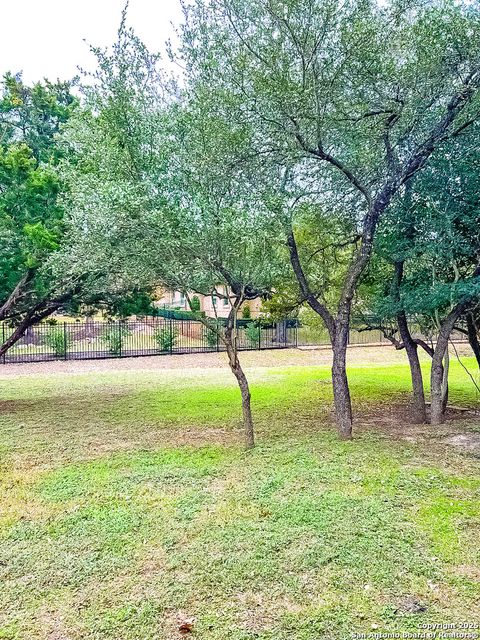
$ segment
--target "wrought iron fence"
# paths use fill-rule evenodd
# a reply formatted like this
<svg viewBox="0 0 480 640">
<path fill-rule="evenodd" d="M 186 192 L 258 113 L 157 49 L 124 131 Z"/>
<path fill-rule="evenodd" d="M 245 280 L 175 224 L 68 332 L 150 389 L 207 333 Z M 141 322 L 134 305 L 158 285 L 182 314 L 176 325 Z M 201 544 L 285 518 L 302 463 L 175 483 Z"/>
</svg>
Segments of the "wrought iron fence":
<svg viewBox="0 0 480 640">
<path fill-rule="evenodd" d="M 195 320 L 181 320 L 172 318 L 154 317 L 143 320 L 113 321 L 97 321 L 42 323 L 29 327 L 23 337 L 0 359 L 4 363 L 23 363 L 56 360 L 75 360 L 224 351 L 225 347 L 216 332 Z M 293 320 L 267 325 L 258 324 L 253 321 L 241 321 L 237 329 L 237 345 L 240 350 L 254 350 L 305 347 L 330 346 L 328 331 L 301 325 Z M 379 330 L 361 331 L 351 329 L 349 336 L 349 345 L 391 345 L 390 341 Z M 3 343 L 14 330 L 5 323 L 0 325 L 0 337 Z M 451 337 L 456 341 L 463 341 L 467 338 L 461 334 L 456 334 Z M 418 331 L 413 331 L 415 337 L 422 337 Z"/>
<path fill-rule="evenodd" d="M 29 328 L 24 335 L 2 358 L 3 363 L 17 363 L 36 362 L 62 359 L 67 360 L 93 359 L 223 351 L 225 347 L 216 332 L 196 320 L 178 320 L 171 318 L 150 318 L 143 320 L 115 321 L 111 322 L 99 321 L 40 323 Z M 297 345 L 297 328 L 284 322 L 263 326 L 252 322 L 237 326 L 237 347 L 241 350 L 255 350 L 285 348 Z M 0 333 L 4 343 L 13 329 L 4 323 L 0 329 Z"/>
</svg>

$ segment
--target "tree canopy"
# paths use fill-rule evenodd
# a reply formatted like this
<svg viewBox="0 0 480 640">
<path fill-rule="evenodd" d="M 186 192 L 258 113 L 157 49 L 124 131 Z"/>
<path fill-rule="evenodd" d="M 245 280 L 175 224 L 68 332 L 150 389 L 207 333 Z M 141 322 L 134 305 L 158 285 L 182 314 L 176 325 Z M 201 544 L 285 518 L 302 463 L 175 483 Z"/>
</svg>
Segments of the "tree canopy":
<svg viewBox="0 0 480 640">
<path fill-rule="evenodd" d="M 62 184 L 57 169 L 62 153 L 56 137 L 77 106 L 77 102 L 71 94 L 68 83 L 38 83 L 30 87 L 25 84 L 20 77 L 7 74 L 1 83 L 0 108 L 0 319 L 7 319 L 35 321 L 43 317 L 60 301 L 54 288 L 46 266 L 50 255 L 59 248 L 63 234 L 63 207 L 61 201 Z"/>
</svg>

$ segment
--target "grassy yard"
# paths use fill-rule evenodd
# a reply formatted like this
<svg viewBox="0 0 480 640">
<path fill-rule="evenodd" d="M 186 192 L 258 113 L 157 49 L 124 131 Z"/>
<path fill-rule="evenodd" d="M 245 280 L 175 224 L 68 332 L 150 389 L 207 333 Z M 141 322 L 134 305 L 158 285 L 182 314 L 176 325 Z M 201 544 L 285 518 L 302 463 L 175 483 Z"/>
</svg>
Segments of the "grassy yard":
<svg viewBox="0 0 480 640">
<path fill-rule="evenodd" d="M 406 425 L 404 407 L 409 386 L 408 369 L 402 364 L 353 366 L 349 372 L 361 426 L 353 443 L 338 442 L 331 424 L 331 388 L 328 367 L 294 366 L 260 367 L 262 354 L 249 370 L 257 422 L 258 447 L 249 454 L 242 452 L 238 392 L 228 370 L 213 368 L 12 376 L 0 378 L 0 639 L 172 640 L 186 635 L 207 640 L 271 640 L 344 639 L 361 632 L 420 632 L 430 623 L 480 623 L 480 483 L 478 454 L 446 444 L 447 435 L 480 431 L 479 420 L 472 415 L 457 419 L 435 431 Z M 466 407 L 479 403 L 473 387 L 461 366 L 452 363 L 452 401 Z"/>
</svg>

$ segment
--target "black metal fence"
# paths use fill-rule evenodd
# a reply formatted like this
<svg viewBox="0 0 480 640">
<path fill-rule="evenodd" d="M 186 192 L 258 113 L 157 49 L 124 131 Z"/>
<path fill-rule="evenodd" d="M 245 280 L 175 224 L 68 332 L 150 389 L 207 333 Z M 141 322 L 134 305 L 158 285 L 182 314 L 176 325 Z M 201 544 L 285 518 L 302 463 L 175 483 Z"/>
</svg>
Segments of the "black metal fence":
<svg viewBox="0 0 480 640">
<path fill-rule="evenodd" d="M 0 360 L 4 363 L 23 363 L 56 360 L 75 360 L 224 351 L 225 347 L 215 331 L 208 328 L 199 321 L 159 317 L 142 320 L 114 321 L 97 321 L 42 323 L 30 327 L 23 336 Z M 330 346 L 328 332 L 317 327 L 302 326 L 294 321 L 279 322 L 271 325 L 259 325 L 253 321 L 249 322 L 241 321 L 237 329 L 237 345 L 240 350 L 255 350 L 297 347 Z M 390 341 L 379 330 L 361 331 L 351 329 L 349 336 L 349 345 L 391 345 Z M 0 338 L 3 343 L 14 330 L 6 324 L 0 324 Z M 461 334 L 451 334 L 454 341 L 465 341 L 465 336 Z M 413 331 L 415 337 L 422 337 L 419 331 Z"/>
<path fill-rule="evenodd" d="M 3 363 L 20 363 L 56 360 L 72 360 L 211 352 L 224 351 L 225 347 L 219 338 L 217 332 L 194 320 L 178 320 L 170 318 L 149 318 L 144 320 L 107 322 L 99 321 L 40 323 L 29 328 L 24 335 L 2 358 Z M 297 345 L 297 328 L 285 322 L 264 326 L 258 325 L 254 321 L 237 326 L 237 347 L 241 350 L 255 350 L 285 348 Z M 0 334 L 4 342 L 14 330 L 4 323 L 0 328 Z"/>
</svg>

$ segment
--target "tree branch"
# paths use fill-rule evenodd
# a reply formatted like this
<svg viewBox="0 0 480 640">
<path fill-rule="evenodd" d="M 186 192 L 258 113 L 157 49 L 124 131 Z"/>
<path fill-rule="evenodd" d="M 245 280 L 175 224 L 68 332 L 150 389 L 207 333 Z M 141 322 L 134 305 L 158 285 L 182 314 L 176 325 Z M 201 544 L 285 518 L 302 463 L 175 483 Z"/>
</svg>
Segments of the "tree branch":
<svg viewBox="0 0 480 640">
<path fill-rule="evenodd" d="M 291 264 L 298 281 L 303 298 L 316 313 L 318 313 L 325 323 L 330 334 L 333 335 L 335 328 L 334 318 L 325 305 L 319 302 L 311 290 L 301 264 L 297 246 L 294 235 L 293 229 L 291 229 L 287 237 L 287 244 L 289 251 Z"/>
<path fill-rule="evenodd" d="M 24 294 L 24 287 L 32 280 L 35 273 L 35 269 L 28 269 L 21 279 L 19 281 L 7 299 L 0 308 L 0 321 L 5 319 L 18 301 L 19 301 Z"/>
<path fill-rule="evenodd" d="M 301 133 L 297 121 L 291 116 L 289 117 L 295 128 L 295 137 L 302 149 L 310 155 L 311 155 L 330 164 L 339 170 L 347 179 L 364 197 L 370 209 L 372 202 L 371 196 L 368 190 L 354 174 L 351 170 L 346 167 L 342 162 L 324 150 L 322 144 L 319 142 L 317 147 L 312 147 L 306 142 Z"/>
</svg>

